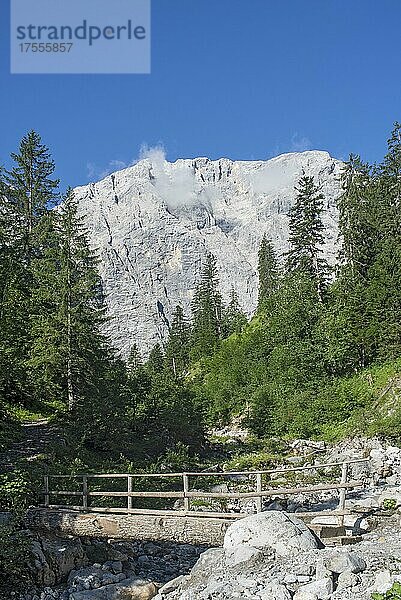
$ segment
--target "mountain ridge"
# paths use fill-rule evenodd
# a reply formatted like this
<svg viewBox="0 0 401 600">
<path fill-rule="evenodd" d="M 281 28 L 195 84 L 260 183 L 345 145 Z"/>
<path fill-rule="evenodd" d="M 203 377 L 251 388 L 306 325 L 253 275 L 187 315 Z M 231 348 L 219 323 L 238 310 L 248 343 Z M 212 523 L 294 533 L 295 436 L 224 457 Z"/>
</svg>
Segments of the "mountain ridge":
<svg viewBox="0 0 401 600">
<path fill-rule="evenodd" d="M 314 177 L 325 198 L 324 220 L 326 227 L 325 255 L 333 264 L 337 250 L 337 212 L 335 201 L 341 191 L 338 177 L 343 163 L 324 151 L 307 151 L 300 153 L 287 153 L 265 161 L 236 161 L 226 158 L 214 160 L 203 157 L 166 162 L 162 151 L 156 151 L 129 167 L 108 175 L 101 180 L 75 189 L 80 209 L 86 220 L 92 246 L 98 248 L 101 274 L 106 292 L 110 321 L 106 327 L 116 347 L 126 356 L 134 341 L 146 356 L 154 343 L 165 341 L 172 312 L 176 304 L 180 304 L 188 315 L 192 297 L 203 259 L 208 251 L 216 255 L 223 297 L 227 298 L 232 287 L 236 289 L 242 307 L 249 317 L 257 307 L 257 251 L 263 234 L 268 235 L 280 255 L 287 250 L 288 212 L 295 198 L 295 186 L 303 172 Z"/>
</svg>

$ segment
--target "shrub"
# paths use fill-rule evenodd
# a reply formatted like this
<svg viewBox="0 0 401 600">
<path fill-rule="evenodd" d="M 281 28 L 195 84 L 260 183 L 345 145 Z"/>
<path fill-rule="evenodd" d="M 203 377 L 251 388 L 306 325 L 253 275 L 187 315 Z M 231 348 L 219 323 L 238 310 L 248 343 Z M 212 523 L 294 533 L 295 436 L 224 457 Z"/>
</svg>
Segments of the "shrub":
<svg viewBox="0 0 401 600">
<path fill-rule="evenodd" d="M 386 510 L 395 510 L 395 509 L 397 505 L 397 501 L 395 499 L 386 498 L 383 502 L 383 508 Z"/>
<path fill-rule="evenodd" d="M 383 594 L 379 593 L 373 593 L 372 596 L 372 600 L 401 600 L 401 584 L 399 583 L 394 583 L 394 584 L 390 590 Z"/>
<path fill-rule="evenodd" d="M 22 529 L 21 524 L 22 518 L 27 501 L 29 487 L 26 478 L 19 472 L 0 475 L 0 511 L 4 512 L 3 519 L 0 523 L 0 595 L 7 590 L 14 589 L 22 586 L 28 575 L 28 560 L 30 556 L 30 550 L 31 542 L 27 532 Z"/>
</svg>

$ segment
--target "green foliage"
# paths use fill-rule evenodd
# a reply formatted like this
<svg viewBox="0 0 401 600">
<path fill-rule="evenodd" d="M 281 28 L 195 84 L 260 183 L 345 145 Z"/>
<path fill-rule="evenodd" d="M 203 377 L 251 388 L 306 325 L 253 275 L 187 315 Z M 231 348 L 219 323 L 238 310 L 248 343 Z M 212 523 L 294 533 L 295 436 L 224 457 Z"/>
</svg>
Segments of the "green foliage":
<svg viewBox="0 0 401 600">
<path fill-rule="evenodd" d="M 264 235 L 262 239 L 258 253 L 258 273 L 259 279 L 258 302 L 258 310 L 263 309 L 265 305 L 273 294 L 275 293 L 279 285 L 279 279 L 280 275 L 278 261 L 275 251 L 269 239 Z"/>
<path fill-rule="evenodd" d="M 239 303 L 238 296 L 234 288 L 231 289 L 230 300 L 227 306 L 223 308 L 221 328 L 222 337 L 226 338 L 235 333 L 240 333 L 241 331 L 247 323 L 247 319 Z"/>
<path fill-rule="evenodd" d="M 394 499 L 386 498 L 388 499 L 384 499 L 382 505 L 384 510 L 388 510 L 393 511 L 397 506 L 397 501 Z"/>
<path fill-rule="evenodd" d="M 0 594 L 20 587 L 28 575 L 27 562 L 30 556 L 30 550 L 31 542 L 26 532 L 22 528 L 20 523 L 25 509 L 29 501 L 31 486 L 26 476 L 18 471 L 0 475 L 0 513 L 5 512 L 4 516 L 0 515 Z"/>
<path fill-rule="evenodd" d="M 401 584 L 397 582 L 393 584 L 392 588 L 383 594 L 379 593 L 373 593 L 371 597 L 372 599 L 373 600 L 401 600 Z"/>
<path fill-rule="evenodd" d="M 255 470 L 266 470 L 274 467 L 279 457 L 278 456 L 267 451 L 260 451 L 256 452 L 252 452 L 238 455 L 225 464 L 226 470 L 242 471 Z"/>
<path fill-rule="evenodd" d="M 219 288 L 219 282 L 216 261 L 215 257 L 209 252 L 203 267 L 200 281 L 196 289 L 192 304 L 192 324 L 191 347 L 191 357 L 196 360 L 202 357 L 211 355 L 218 346 L 222 335 L 221 327 L 222 323 L 222 300 Z"/>
<path fill-rule="evenodd" d="M 28 502 L 29 496 L 30 484 L 26 475 L 21 472 L 13 471 L 12 473 L 0 474 L 0 511 L 9 511 L 15 514 L 22 514 L 22 513 Z"/>
<path fill-rule="evenodd" d="M 185 375 L 188 370 L 190 359 L 191 327 L 184 314 L 182 307 L 177 305 L 173 314 L 171 327 L 169 333 L 169 337 L 166 345 L 165 356 L 166 365 L 177 378 Z"/>
<path fill-rule="evenodd" d="M 166 452 L 166 450 L 175 450 L 178 444 L 194 448 L 199 447 L 203 439 L 203 432 L 202 411 L 195 398 L 194 394 L 184 382 L 174 377 L 170 370 L 149 370 L 149 360 L 143 370 L 137 371 L 130 379 L 129 385 L 131 391 L 130 426 L 136 438 L 141 440 L 141 444 L 145 446 L 150 456 L 155 457 Z"/>
<path fill-rule="evenodd" d="M 23 583 L 28 577 L 28 568 L 27 563 L 30 557 L 30 553 L 31 541 L 24 530 L 21 530 L 13 521 L 8 524 L 0 524 L 0 594 L 16 590 L 23 585 Z M 1 597 L 9 597 L 8 595 Z"/>
<path fill-rule="evenodd" d="M 326 261 L 322 255 L 322 249 L 324 242 L 324 228 L 322 217 L 324 196 L 320 193 L 318 188 L 315 184 L 313 178 L 304 174 L 298 183 L 296 190 L 297 194 L 295 203 L 290 212 L 289 234 L 290 249 L 286 256 L 286 271 L 290 274 L 301 274 L 311 280 L 315 285 L 320 300 L 322 300 L 326 286 L 329 268 Z"/>
</svg>

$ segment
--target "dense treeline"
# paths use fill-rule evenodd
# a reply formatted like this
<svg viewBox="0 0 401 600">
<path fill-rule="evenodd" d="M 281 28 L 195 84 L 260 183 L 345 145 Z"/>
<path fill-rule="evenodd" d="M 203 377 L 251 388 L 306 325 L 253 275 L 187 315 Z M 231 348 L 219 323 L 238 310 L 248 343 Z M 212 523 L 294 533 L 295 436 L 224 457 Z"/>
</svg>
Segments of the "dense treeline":
<svg viewBox="0 0 401 600">
<path fill-rule="evenodd" d="M 259 309 L 249 326 L 223 343 L 203 370 L 202 388 L 207 398 L 211 420 L 226 419 L 235 414 L 245 414 L 251 427 L 259 435 L 322 435 L 328 427 L 342 423 L 359 408 L 369 404 L 371 398 L 353 391 L 348 383 L 354 374 L 370 366 L 399 359 L 401 351 L 401 127 L 397 122 L 388 143 L 388 152 L 380 165 L 369 165 L 352 155 L 346 164 L 342 176 L 342 194 L 338 202 L 341 249 L 336 271 L 332 273 L 323 258 L 324 230 L 322 219 L 323 198 L 312 179 L 305 174 L 298 184 L 296 202 L 290 213 L 290 250 L 284 257 L 277 257 L 269 241 L 264 237 L 259 254 L 259 274 L 260 278 Z"/>
<path fill-rule="evenodd" d="M 296 201 L 289 215 L 289 252 L 278 257 L 269 239 L 263 236 L 259 253 L 259 297 L 257 313 L 248 324 L 234 288 L 225 304 L 221 295 L 216 260 L 211 254 L 206 256 L 188 317 L 178 305 L 171 320 L 170 335 L 164 346 L 157 344 L 145 362 L 134 343 L 127 364 L 118 357 L 104 334 L 105 302 L 95 253 L 91 250 L 83 218 L 70 189 L 61 199 L 50 153 L 35 132 L 27 133 L 13 157 L 14 168 L 0 172 L 0 413 L 24 409 L 55 414 L 73 453 L 88 452 L 153 460 L 161 455 L 198 450 L 202 446 L 204 424 L 217 424 L 240 416 L 258 436 L 285 435 L 322 435 L 328 425 L 340 424 L 370 400 L 365 395 L 353 394 L 346 382 L 355 374 L 370 366 L 399 358 L 401 345 L 401 125 L 395 124 L 385 157 L 381 165 L 368 165 L 352 155 L 342 173 L 342 194 L 338 201 L 341 250 L 335 273 L 324 259 L 325 232 L 322 217 L 324 198 L 314 180 L 305 172 L 296 187 Z"/>
<path fill-rule="evenodd" d="M 77 456 L 86 451 L 110 456 L 131 455 L 142 445 L 149 451 L 149 458 L 174 447 L 177 443 L 199 445 L 202 437 L 201 412 L 194 409 L 194 399 L 175 376 L 168 377 L 159 367 L 156 348 L 144 367 L 132 352 L 128 366 L 118 357 L 103 332 L 105 319 L 105 300 L 97 267 L 97 257 L 90 247 L 83 216 L 79 214 L 77 203 L 71 189 L 61 198 L 58 191 L 59 182 L 54 178 L 55 167 L 48 150 L 35 132 L 30 132 L 22 139 L 18 153 L 12 156 L 15 167 L 0 174 L 0 408 L 2 415 L 34 413 L 55 415 L 70 449 Z M 179 312 L 172 329 L 183 335 Z M 182 372 L 184 366 L 178 355 L 174 358 L 176 372 Z M 175 357 L 173 334 L 170 343 L 170 354 Z"/>
</svg>

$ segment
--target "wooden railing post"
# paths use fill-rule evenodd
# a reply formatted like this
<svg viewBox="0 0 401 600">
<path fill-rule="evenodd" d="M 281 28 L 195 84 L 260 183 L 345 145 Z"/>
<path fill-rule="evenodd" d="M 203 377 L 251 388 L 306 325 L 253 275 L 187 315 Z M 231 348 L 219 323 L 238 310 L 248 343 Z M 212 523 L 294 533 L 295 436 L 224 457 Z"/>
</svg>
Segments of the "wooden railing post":
<svg viewBox="0 0 401 600">
<path fill-rule="evenodd" d="M 190 510 L 190 500 L 188 496 L 187 495 L 189 491 L 189 478 L 187 474 L 183 472 L 182 477 L 183 475 L 183 482 L 184 502 L 184 511 L 187 512 Z"/>
<path fill-rule="evenodd" d="M 88 479 L 86 475 L 85 475 L 82 477 L 83 481 L 83 489 L 82 487 L 83 495 L 83 509 L 86 511 L 88 508 Z"/>
<path fill-rule="evenodd" d="M 345 508 L 346 494 L 346 488 L 341 488 L 339 494 L 339 510 L 344 512 Z M 341 478 L 341 485 L 345 485 L 347 483 L 348 469 L 348 463 L 344 462 L 342 465 Z M 344 526 L 344 514 L 340 514 L 338 518 L 338 522 L 339 526 Z"/>
<path fill-rule="evenodd" d="M 50 497 L 49 492 L 49 477 L 50 476 L 46 475 L 44 477 L 44 504 L 47 508 L 48 507 L 50 502 L 49 501 Z"/>
<path fill-rule="evenodd" d="M 130 476 L 128 476 L 127 479 L 127 490 L 128 494 L 132 493 L 133 487 L 133 478 Z M 132 500 L 133 500 L 132 496 L 128 495 L 127 498 L 127 510 L 129 513 L 132 509 Z"/>
<path fill-rule="evenodd" d="M 262 511 L 262 500 L 263 500 L 261 495 L 262 489 L 262 474 L 257 472 L 256 477 L 256 490 L 258 494 L 256 498 L 256 507 L 257 513 L 263 512 Z"/>
</svg>

